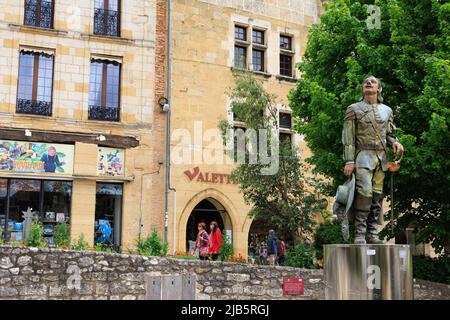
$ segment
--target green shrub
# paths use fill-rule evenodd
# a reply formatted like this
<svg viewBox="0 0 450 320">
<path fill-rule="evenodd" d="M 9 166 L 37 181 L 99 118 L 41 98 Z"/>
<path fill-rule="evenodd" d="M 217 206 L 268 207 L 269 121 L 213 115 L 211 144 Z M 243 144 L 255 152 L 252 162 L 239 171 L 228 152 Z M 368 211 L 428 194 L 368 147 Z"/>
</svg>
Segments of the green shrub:
<svg viewBox="0 0 450 320">
<path fill-rule="evenodd" d="M 413 269 L 414 277 L 417 278 L 430 281 L 443 283 L 450 284 L 450 256 L 447 255 L 441 256 L 438 258 L 431 258 L 426 256 L 420 255 L 422 256 L 413 256 L 412 260 L 413 264 Z"/>
<path fill-rule="evenodd" d="M 54 244 L 60 248 L 67 249 L 71 247 L 70 228 L 69 224 L 62 222 L 64 223 L 58 223 L 56 227 L 55 226 L 54 237 Z"/>
<path fill-rule="evenodd" d="M 293 248 L 288 249 L 286 255 L 285 266 L 296 267 L 298 268 L 315 269 L 319 267 L 314 263 L 314 256 L 315 256 L 313 248 L 306 249 L 303 244 L 298 244 Z"/>
<path fill-rule="evenodd" d="M 94 246 L 94 250 L 95 252 L 99 252 L 112 253 L 112 252 L 111 248 L 108 247 L 101 243 L 96 243 Z"/>
<path fill-rule="evenodd" d="M 42 247 L 46 246 L 46 243 L 44 239 L 44 228 L 41 222 L 34 220 L 31 225 L 29 235 L 27 239 L 25 239 L 25 244 L 26 246 L 37 247 Z"/>
<path fill-rule="evenodd" d="M 154 228 L 151 235 L 149 237 L 143 238 L 140 235 L 136 244 L 137 250 L 138 255 L 150 256 L 166 256 L 168 251 L 168 243 L 163 243 L 161 239 L 159 238 L 157 230 Z"/>
<path fill-rule="evenodd" d="M 85 234 L 81 234 L 78 238 L 75 244 L 72 245 L 72 249 L 75 250 L 81 251 L 85 251 L 89 250 L 89 245 L 87 241 L 85 240 L 84 235 Z"/>
<path fill-rule="evenodd" d="M 0 227 L 0 245 L 1 245 L 5 244 L 3 242 L 3 230 L 1 226 Z"/>
<path fill-rule="evenodd" d="M 354 233 L 354 228 L 351 224 L 349 232 L 351 237 L 346 241 L 342 238 L 341 226 L 338 221 L 326 221 L 318 226 L 315 232 L 313 248 L 314 248 L 316 257 L 319 261 L 323 259 L 323 245 L 328 244 L 338 244 L 353 243 Z"/>
<path fill-rule="evenodd" d="M 222 233 L 222 243 L 221 247 L 219 251 L 219 259 L 222 261 L 227 261 L 232 257 L 234 253 L 233 248 L 231 241 L 226 234 L 225 230 L 223 230 Z"/>
</svg>

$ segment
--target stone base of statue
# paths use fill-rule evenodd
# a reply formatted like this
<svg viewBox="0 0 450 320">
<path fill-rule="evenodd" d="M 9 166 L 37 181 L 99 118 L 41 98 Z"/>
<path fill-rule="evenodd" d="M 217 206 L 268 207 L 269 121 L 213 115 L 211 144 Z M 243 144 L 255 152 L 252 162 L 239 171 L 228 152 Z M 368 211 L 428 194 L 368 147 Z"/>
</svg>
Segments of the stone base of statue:
<svg viewBox="0 0 450 320">
<path fill-rule="evenodd" d="M 409 300 L 413 299 L 413 279 L 412 260 L 409 245 L 400 245 L 382 244 L 374 245 L 368 244 L 364 245 L 348 244 L 335 244 L 331 245 L 324 245 L 324 273 L 325 295 L 325 300 Z"/>
</svg>

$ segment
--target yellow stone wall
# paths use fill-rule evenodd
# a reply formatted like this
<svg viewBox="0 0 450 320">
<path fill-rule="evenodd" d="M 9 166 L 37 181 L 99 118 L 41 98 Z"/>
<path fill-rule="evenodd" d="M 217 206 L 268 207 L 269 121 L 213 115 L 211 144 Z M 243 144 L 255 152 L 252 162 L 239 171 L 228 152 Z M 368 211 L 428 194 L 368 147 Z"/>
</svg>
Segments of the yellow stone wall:
<svg viewBox="0 0 450 320">
<path fill-rule="evenodd" d="M 134 244 L 138 234 L 140 219 L 143 226 L 142 232 L 147 235 L 152 225 L 162 229 L 160 207 L 164 199 L 157 203 L 151 201 L 152 191 L 149 187 L 154 179 L 164 179 L 164 170 L 154 173 L 159 168 L 152 151 L 152 146 L 163 141 L 153 141 L 153 124 L 155 59 L 156 19 L 156 0 L 132 0 L 122 1 L 121 16 L 121 38 L 104 37 L 93 35 L 94 1 L 81 1 L 61 0 L 55 1 L 54 29 L 49 30 L 24 26 L 24 1 L 0 0 L 0 127 L 65 131 L 109 135 L 107 134 L 130 136 L 137 138 L 140 142 L 139 147 L 126 150 L 126 176 L 130 181 L 124 181 L 124 198 L 122 212 L 122 242 L 124 249 Z M 15 111 L 17 90 L 19 51 L 22 46 L 29 46 L 54 50 L 53 112 L 51 117 L 17 114 Z M 103 55 L 119 57 L 122 61 L 121 76 L 121 93 L 120 100 L 121 122 L 107 122 L 88 120 L 88 99 L 89 91 L 90 59 L 92 55 Z M 77 144 L 75 154 L 76 163 L 74 175 L 90 176 L 85 178 L 75 178 L 73 184 L 72 210 L 72 236 L 76 237 L 82 233 L 92 246 L 95 205 L 95 190 L 97 145 Z M 157 122 L 156 126 L 164 125 Z"/>
<path fill-rule="evenodd" d="M 186 251 L 186 224 L 193 207 L 205 198 L 215 199 L 227 212 L 231 220 L 235 254 L 247 255 L 248 236 L 251 220 L 247 215 L 249 208 L 245 203 L 236 185 L 206 182 L 190 181 L 183 172 L 198 166 L 202 172 L 230 173 L 234 166 L 230 164 L 184 163 L 174 163 L 175 151 L 184 150 L 198 155 L 205 152 L 223 153 L 221 142 L 214 146 L 210 146 L 208 141 L 194 140 L 194 125 L 201 123 L 203 132 L 208 129 L 216 129 L 220 120 L 231 119 L 226 91 L 233 83 L 231 68 L 233 64 L 234 54 L 234 23 L 266 29 L 267 47 L 267 72 L 272 75 L 268 78 L 254 74 L 263 81 L 267 90 L 279 97 L 280 107 L 287 102 L 287 93 L 294 87 L 294 83 L 278 79 L 279 69 L 279 33 L 291 34 L 293 38 L 294 62 L 299 62 L 304 51 L 307 38 L 308 27 L 317 20 L 321 1 L 302 1 L 274 0 L 262 1 L 174 0 L 173 5 L 172 30 L 173 34 L 172 47 L 172 93 L 171 97 L 172 117 L 172 161 L 171 184 L 176 190 L 176 245 L 174 249 L 178 251 Z M 293 143 L 299 147 L 302 157 L 307 157 L 310 153 L 300 135 L 294 135 Z M 182 140 L 174 134 L 174 130 L 186 129 L 193 139 Z M 170 215 L 170 240 L 173 244 L 173 215 Z M 171 193 L 171 209 L 174 199 Z M 300 77 L 297 70 L 294 77 Z"/>
</svg>

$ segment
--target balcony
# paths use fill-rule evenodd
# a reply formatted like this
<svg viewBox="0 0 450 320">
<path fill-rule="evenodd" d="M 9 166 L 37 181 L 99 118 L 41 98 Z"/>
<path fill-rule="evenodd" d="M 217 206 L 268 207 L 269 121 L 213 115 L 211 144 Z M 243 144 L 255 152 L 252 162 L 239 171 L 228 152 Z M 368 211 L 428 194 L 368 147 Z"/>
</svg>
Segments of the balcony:
<svg viewBox="0 0 450 320">
<path fill-rule="evenodd" d="M 120 15 L 119 11 L 100 9 L 96 8 L 94 12 L 94 34 L 98 35 L 102 35 L 120 37 L 119 29 Z"/>
<path fill-rule="evenodd" d="M 52 104 L 51 102 L 41 101 L 35 101 L 26 99 L 22 99 L 18 98 L 17 100 L 16 111 L 17 113 L 26 114 L 40 115 L 45 116 L 51 116 L 52 112 Z"/>
<path fill-rule="evenodd" d="M 119 121 L 119 108 L 115 107 L 109 107 L 101 106 L 89 105 L 88 112 L 88 119 L 90 120 L 111 121 Z"/>
<path fill-rule="evenodd" d="M 49 28 L 49 29 L 53 28 L 53 1 L 37 0 L 25 0 L 24 23 L 26 25 L 37 27 L 45 28 Z"/>
</svg>

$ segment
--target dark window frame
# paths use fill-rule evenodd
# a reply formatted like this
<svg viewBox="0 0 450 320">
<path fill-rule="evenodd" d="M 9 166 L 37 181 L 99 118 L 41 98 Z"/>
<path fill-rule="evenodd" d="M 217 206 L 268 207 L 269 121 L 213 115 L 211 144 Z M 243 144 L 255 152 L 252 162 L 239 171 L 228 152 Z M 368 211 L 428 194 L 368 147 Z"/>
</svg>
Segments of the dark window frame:
<svg viewBox="0 0 450 320">
<path fill-rule="evenodd" d="M 292 36 L 286 35 L 280 35 L 280 49 L 292 51 Z M 283 41 L 286 40 L 288 41 Z"/>
<path fill-rule="evenodd" d="M 101 105 L 89 105 L 88 116 L 88 120 L 96 120 L 105 121 L 120 122 L 121 116 L 121 101 L 122 71 L 122 63 L 116 62 L 111 60 L 103 59 L 91 58 L 91 64 L 94 62 L 102 64 L 102 90 Z M 111 106 L 107 106 L 107 81 L 108 77 L 107 72 L 107 68 L 108 64 L 118 65 L 118 77 L 119 79 L 117 95 L 117 107 Z M 108 108 L 114 109 L 113 108 L 117 109 L 117 116 L 115 117 L 108 118 L 108 116 L 96 116 L 94 115 L 96 111 L 104 111 Z M 89 80 L 89 95 L 90 97 L 92 83 Z M 92 73 L 92 65 L 91 68 Z"/>
<path fill-rule="evenodd" d="M 246 69 L 247 67 L 247 47 L 238 45 L 235 45 L 234 50 L 234 67 L 239 68 Z M 244 58 L 243 65 L 238 65 L 236 60 L 236 49 L 242 49 L 244 54 L 243 55 Z M 239 58 L 239 62 L 241 61 Z"/>
<path fill-rule="evenodd" d="M 121 11 L 121 0 L 117 0 L 117 24 L 116 28 L 117 30 L 117 34 L 110 34 L 111 31 L 108 23 L 108 19 L 104 17 L 109 17 L 109 12 L 114 10 L 108 10 L 110 0 L 103 0 L 103 9 L 95 7 L 95 0 L 94 3 L 94 17 L 93 34 L 103 36 L 121 37 L 121 16 L 122 18 Z M 103 29 L 96 29 L 96 10 L 103 11 Z"/>
<path fill-rule="evenodd" d="M 293 65 L 292 61 L 293 59 L 292 55 L 280 54 L 280 75 L 288 77 L 293 77 Z M 283 61 L 283 59 L 285 59 L 289 60 L 289 62 Z"/>
<path fill-rule="evenodd" d="M 240 41 L 247 41 L 247 31 L 248 27 L 243 26 L 239 25 L 235 25 L 234 34 L 234 39 Z M 239 31 L 243 31 L 243 38 L 236 37 L 241 33 Z"/>
<path fill-rule="evenodd" d="M 253 71 L 261 72 L 265 72 L 265 51 L 263 50 L 257 49 L 253 49 L 252 52 L 252 61 Z M 254 54 L 257 52 L 261 54 L 261 60 L 258 66 L 260 66 L 260 70 L 258 70 L 254 67 L 256 66 L 255 62 L 255 58 Z"/>
<path fill-rule="evenodd" d="M 252 42 L 256 44 L 263 45 L 265 45 L 265 31 L 263 30 L 256 29 L 252 29 Z M 261 35 L 261 41 L 255 40 L 255 33 Z M 258 36 L 256 36 L 256 39 L 258 39 Z"/>
<path fill-rule="evenodd" d="M 16 113 L 37 115 L 46 116 L 52 116 L 53 108 L 53 86 L 54 78 L 55 56 L 53 55 L 37 51 L 31 51 L 21 50 L 19 53 L 19 72 L 17 81 L 16 104 Z M 37 100 L 37 96 L 39 76 L 39 56 L 48 56 L 52 57 L 52 65 L 51 88 L 50 101 L 41 101 Z M 31 100 L 19 97 L 19 86 L 21 77 L 20 72 L 21 56 L 25 51 L 26 53 L 34 56 L 33 70 L 33 74 L 32 91 Z M 38 109 L 41 102 L 46 102 L 50 105 L 46 106 L 41 106 L 43 107 L 41 111 L 29 112 L 21 110 L 20 111 L 22 103 L 29 104 L 32 108 L 34 104 Z"/>
<path fill-rule="evenodd" d="M 292 127 L 292 114 L 287 112 L 279 112 L 279 127 L 285 129 L 291 129 Z M 288 122 L 289 122 L 289 124 L 285 124 Z"/>
<path fill-rule="evenodd" d="M 36 10 L 35 14 L 36 16 L 35 23 L 33 24 L 27 23 L 27 9 L 29 6 L 28 2 L 30 2 L 30 0 L 24 0 L 24 25 L 48 29 L 54 29 L 54 20 L 55 4 L 55 0 L 36 0 Z M 41 26 L 41 8 L 42 2 L 51 2 L 51 16 L 50 25 L 49 27 L 43 26 Z"/>
</svg>

